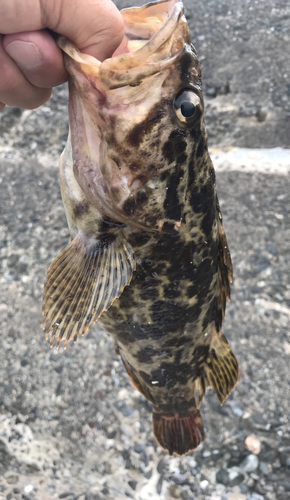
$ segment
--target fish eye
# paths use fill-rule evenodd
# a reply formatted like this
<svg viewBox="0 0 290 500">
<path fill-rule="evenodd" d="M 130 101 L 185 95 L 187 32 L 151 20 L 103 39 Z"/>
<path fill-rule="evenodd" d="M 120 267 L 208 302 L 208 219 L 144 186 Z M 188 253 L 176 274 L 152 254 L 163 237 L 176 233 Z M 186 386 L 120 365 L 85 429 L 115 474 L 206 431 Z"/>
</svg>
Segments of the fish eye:
<svg viewBox="0 0 290 500">
<path fill-rule="evenodd" d="M 174 110 L 177 117 L 180 122 L 185 125 L 191 125 L 195 119 L 199 117 L 201 113 L 201 101 L 198 95 L 194 92 L 190 90 L 184 90 L 179 93 L 175 99 L 174 104 Z"/>
</svg>

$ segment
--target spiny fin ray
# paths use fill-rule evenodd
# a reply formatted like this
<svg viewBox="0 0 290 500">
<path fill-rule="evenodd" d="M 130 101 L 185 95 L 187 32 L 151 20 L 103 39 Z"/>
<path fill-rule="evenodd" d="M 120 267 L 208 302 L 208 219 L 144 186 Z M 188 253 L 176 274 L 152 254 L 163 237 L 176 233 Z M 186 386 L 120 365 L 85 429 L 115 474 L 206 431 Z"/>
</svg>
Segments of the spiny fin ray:
<svg viewBox="0 0 290 500">
<path fill-rule="evenodd" d="M 223 334 L 214 336 L 211 344 L 208 358 L 206 364 L 206 372 L 208 381 L 215 391 L 221 404 L 223 403 L 226 398 L 230 393 L 236 384 L 238 377 L 238 363 L 230 348 L 225 336 Z"/>
<path fill-rule="evenodd" d="M 203 423 L 198 409 L 194 408 L 190 411 L 182 412 L 171 412 L 159 411 L 154 408 L 153 411 L 153 432 L 156 439 L 160 445 L 172 455 L 175 453 L 179 455 L 183 455 L 197 448 L 200 443 L 204 441 L 205 437 Z"/>
<path fill-rule="evenodd" d="M 133 249 L 126 240 L 122 232 L 108 236 L 107 238 L 90 240 L 83 235 L 78 235 L 60 254 L 53 262 L 48 270 L 47 277 L 45 283 L 43 301 L 43 327 L 46 332 L 46 338 L 51 331 L 51 346 L 57 337 L 57 348 L 64 339 L 66 345 L 73 337 L 74 341 L 88 329 L 90 325 L 96 321 L 102 313 L 108 309 L 114 300 L 120 296 L 125 286 L 130 283 L 135 266 Z"/>
<path fill-rule="evenodd" d="M 232 283 L 233 279 L 233 271 L 231 258 L 226 236 L 222 221 L 222 216 L 219 205 L 217 206 L 218 218 L 217 216 L 218 231 L 219 253 L 219 266 L 221 274 L 225 292 L 225 296 L 230 300 L 230 289 L 229 282 Z"/>
</svg>

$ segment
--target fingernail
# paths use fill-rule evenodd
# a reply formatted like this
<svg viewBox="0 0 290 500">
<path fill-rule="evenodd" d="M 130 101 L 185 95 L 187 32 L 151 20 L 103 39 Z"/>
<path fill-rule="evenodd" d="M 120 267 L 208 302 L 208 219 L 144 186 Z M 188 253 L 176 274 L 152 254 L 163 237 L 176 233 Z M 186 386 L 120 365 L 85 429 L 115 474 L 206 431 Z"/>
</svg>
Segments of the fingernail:
<svg viewBox="0 0 290 500">
<path fill-rule="evenodd" d="M 43 59 L 42 55 L 37 47 L 34 43 L 21 41 L 17 40 L 19 41 L 14 41 L 7 45 L 5 49 L 8 54 L 18 65 L 24 69 L 31 70 L 36 69 L 42 65 Z"/>
</svg>

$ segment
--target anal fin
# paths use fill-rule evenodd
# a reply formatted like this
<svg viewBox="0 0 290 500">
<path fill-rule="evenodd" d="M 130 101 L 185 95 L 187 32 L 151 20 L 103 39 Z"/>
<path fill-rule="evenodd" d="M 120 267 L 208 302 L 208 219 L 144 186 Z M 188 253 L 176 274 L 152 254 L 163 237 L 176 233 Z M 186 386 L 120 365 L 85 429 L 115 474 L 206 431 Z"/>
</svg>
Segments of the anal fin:
<svg viewBox="0 0 290 500">
<path fill-rule="evenodd" d="M 208 357 L 206 361 L 206 372 L 208 383 L 212 386 L 216 393 L 221 404 L 223 403 L 226 398 L 230 393 L 236 384 L 238 377 L 238 363 L 233 353 L 230 348 L 226 338 L 223 334 L 219 335 L 215 334 L 211 343 Z"/>
<path fill-rule="evenodd" d="M 59 255 L 49 267 L 44 287 L 43 304 L 43 325 L 47 338 L 50 331 L 52 332 L 51 343 L 57 338 L 57 347 L 63 339 L 66 345 L 73 337 L 74 341 L 89 328 L 122 292 L 125 286 L 129 284 L 135 267 L 133 250 L 126 240 L 122 232 L 115 234 L 110 234 L 105 238 L 88 239 L 84 234 L 79 234 Z"/>
<path fill-rule="evenodd" d="M 184 412 L 171 412 L 159 411 L 154 408 L 153 411 L 153 432 L 156 439 L 161 446 L 169 452 L 169 456 L 174 454 L 183 455 L 197 448 L 200 443 L 204 441 L 205 437 L 203 422 L 198 409 L 194 408 L 191 410 Z"/>
</svg>

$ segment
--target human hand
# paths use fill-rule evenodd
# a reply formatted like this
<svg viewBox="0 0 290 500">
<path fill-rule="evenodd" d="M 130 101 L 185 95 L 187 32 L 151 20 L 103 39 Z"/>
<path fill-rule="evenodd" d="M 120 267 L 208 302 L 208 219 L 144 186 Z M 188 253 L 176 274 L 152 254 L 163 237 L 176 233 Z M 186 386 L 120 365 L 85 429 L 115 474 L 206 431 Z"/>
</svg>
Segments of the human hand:
<svg viewBox="0 0 290 500">
<path fill-rule="evenodd" d="M 0 0 L 0 112 L 6 104 L 31 109 L 38 107 L 50 98 L 52 87 L 59 85 L 67 80 L 68 75 L 64 67 L 62 53 L 46 28 L 64 36 L 71 40 L 82 52 L 92 55 L 100 60 L 110 57 L 122 40 L 124 27 L 122 18 L 116 6 L 109 0 Z"/>
</svg>

